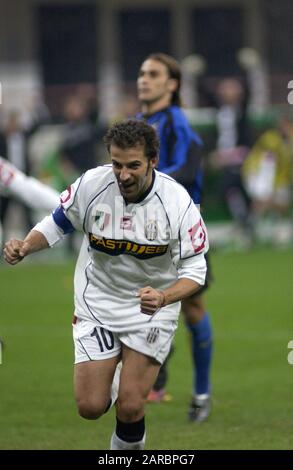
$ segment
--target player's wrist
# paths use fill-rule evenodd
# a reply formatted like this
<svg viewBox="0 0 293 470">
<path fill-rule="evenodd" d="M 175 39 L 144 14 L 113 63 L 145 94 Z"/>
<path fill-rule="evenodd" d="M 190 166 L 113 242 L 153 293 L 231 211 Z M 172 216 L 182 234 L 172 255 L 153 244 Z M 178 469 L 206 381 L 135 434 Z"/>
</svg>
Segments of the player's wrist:
<svg viewBox="0 0 293 470">
<path fill-rule="evenodd" d="M 165 306 L 166 304 L 166 297 L 164 292 L 160 290 L 158 291 L 160 295 L 160 308 Z"/>
</svg>

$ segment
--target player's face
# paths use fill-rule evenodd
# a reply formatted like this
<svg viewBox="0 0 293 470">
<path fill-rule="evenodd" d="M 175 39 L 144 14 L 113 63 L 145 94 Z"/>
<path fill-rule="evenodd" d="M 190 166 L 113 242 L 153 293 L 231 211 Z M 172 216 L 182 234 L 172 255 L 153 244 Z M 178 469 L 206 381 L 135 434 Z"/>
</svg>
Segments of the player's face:
<svg viewBox="0 0 293 470">
<path fill-rule="evenodd" d="M 142 63 L 137 80 L 138 96 L 139 100 L 143 103 L 150 104 L 160 101 L 166 102 L 166 106 L 170 104 L 173 91 L 177 88 L 176 80 L 170 78 L 167 67 L 162 63 L 153 59 L 149 59 Z"/>
<path fill-rule="evenodd" d="M 149 187 L 152 182 L 152 171 L 155 167 L 158 159 L 154 158 L 149 161 L 144 152 L 144 146 L 140 145 L 127 149 L 122 149 L 114 145 L 110 145 L 110 154 L 112 162 L 113 170 L 117 180 L 121 194 L 127 202 L 134 202 L 138 200 Z"/>
</svg>

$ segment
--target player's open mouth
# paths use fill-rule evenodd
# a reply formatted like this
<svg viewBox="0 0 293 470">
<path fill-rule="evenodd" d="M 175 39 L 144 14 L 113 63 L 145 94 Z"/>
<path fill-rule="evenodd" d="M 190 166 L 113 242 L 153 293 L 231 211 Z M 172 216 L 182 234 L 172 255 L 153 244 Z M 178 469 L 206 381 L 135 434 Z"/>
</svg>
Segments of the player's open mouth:
<svg viewBox="0 0 293 470">
<path fill-rule="evenodd" d="M 120 187 L 121 191 L 125 192 L 129 192 L 133 190 L 135 185 L 135 183 L 133 183 L 126 185 L 122 185 L 120 182 Z"/>
</svg>

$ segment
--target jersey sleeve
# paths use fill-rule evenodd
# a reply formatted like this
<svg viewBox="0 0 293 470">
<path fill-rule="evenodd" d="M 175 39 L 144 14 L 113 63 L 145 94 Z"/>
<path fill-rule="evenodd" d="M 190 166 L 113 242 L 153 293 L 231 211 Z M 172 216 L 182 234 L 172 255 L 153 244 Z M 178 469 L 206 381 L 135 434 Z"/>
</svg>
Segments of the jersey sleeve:
<svg viewBox="0 0 293 470">
<path fill-rule="evenodd" d="M 82 200 L 81 195 L 82 183 L 83 177 L 79 177 L 72 185 L 70 185 L 67 189 L 61 193 L 60 198 L 60 204 L 58 208 L 52 214 L 55 224 L 63 231 L 64 235 L 70 233 L 76 230 L 82 231 Z"/>
<path fill-rule="evenodd" d="M 203 220 L 198 210 L 191 199 L 189 204 L 183 215 L 179 220 L 178 239 L 173 241 L 172 252 L 173 261 L 177 267 L 178 273 L 178 278 L 188 278 L 196 282 L 201 285 L 205 284 L 206 269 L 207 271 L 205 256 L 204 256 L 209 247 L 207 231 Z"/>
<path fill-rule="evenodd" d="M 76 230 L 82 230 L 82 225 L 80 211 L 81 213 L 81 197 L 80 197 L 82 177 L 78 179 L 60 195 L 60 205 L 53 211 L 51 215 L 46 217 L 33 228 L 42 233 L 48 241 L 49 246 L 53 246 L 61 240 L 66 235 Z"/>
<path fill-rule="evenodd" d="M 35 230 L 43 234 L 47 241 L 50 247 L 52 247 L 60 241 L 64 236 L 64 232 L 56 224 L 53 218 L 52 214 L 48 216 L 47 216 L 33 227 L 33 230 Z"/>
</svg>

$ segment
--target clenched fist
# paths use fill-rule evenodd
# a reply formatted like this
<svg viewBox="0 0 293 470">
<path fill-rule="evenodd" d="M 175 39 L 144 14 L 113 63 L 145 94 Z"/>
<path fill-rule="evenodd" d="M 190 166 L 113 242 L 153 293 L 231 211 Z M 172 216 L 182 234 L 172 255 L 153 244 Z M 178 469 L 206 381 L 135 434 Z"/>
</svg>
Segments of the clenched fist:
<svg viewBox="0 0 293 470">
<path fill-rule="evenodd" d="M 153 315 L 157 310 L 165 305 L 165 296 L 163 292 L 152 288 L 152 287 L 148 286 L 143 288 L 139 289 L 138 293 L 141 299 L 141 312 L 148 315 Z"/>
<path fill-rule="evenodd" d="M 29 244 L 23 240 L 11 239 L 6 243 L 3 251 L 4 253 L 4 258 L 9 264 L 14 265 L 18 263 L 28 254 L 29 254 Z"/>
</svg>

